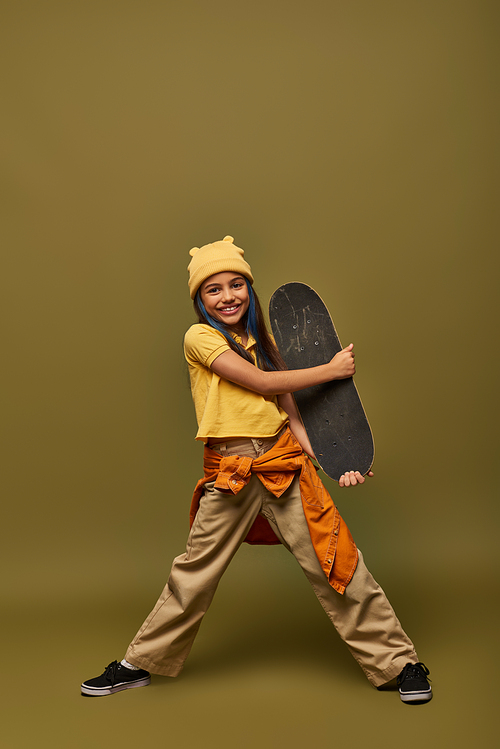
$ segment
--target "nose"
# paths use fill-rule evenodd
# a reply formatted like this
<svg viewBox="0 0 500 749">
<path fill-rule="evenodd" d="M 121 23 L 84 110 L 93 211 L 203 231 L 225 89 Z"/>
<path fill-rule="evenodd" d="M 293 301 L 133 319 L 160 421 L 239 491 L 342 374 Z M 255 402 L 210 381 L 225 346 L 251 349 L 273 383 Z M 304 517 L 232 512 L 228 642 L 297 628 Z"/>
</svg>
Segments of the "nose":
<svg viewBox="0 0 500 749">
<path fill-rule="evenodd" d="M 223 289 L 223 301 L 226 302 L 233 301 L 235 297 L 234 296 L 233 289 L 232 291 L 231 287 L 228 287 Z"/>
</svg>

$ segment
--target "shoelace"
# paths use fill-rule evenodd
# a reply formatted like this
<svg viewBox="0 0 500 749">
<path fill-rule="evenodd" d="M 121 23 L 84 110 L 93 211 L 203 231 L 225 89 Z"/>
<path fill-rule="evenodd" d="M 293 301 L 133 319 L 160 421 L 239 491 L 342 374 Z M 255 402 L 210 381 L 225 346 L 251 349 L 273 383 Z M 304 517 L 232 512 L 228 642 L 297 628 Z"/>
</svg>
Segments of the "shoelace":
<svg viewBox="0 0 500 749">
<path fill-rule="evenodd" d="M 104 677 L 109 680 L 112 686 L 114 686 L 116 679 L 116 672 L 119 665 L 116 660 L 106 666 Z"/>
<path fill-rule="evenodd" d="M 397 679 L 397 685 L 399 686 L 407 679 L 415 679 L 422 678 L 427 680 L 427 677 L 430 672 L 428 668 L 421 662 L 415 663 L 417 664 L 408 663 L 400 674 Z"/>
</svg>

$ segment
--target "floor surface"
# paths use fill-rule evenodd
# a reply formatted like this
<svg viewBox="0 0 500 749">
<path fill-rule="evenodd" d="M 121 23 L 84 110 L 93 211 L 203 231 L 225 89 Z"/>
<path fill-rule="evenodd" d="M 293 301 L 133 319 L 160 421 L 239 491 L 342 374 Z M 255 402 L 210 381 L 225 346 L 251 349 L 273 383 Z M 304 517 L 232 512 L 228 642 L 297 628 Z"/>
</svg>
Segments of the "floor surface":
<svg viewBox="0 0 500 749">
<path fill-rule="evenodd" d="M 5 674 L 11 674 L 3 696 L 2 749 L 70 749 L 147 746 L 216 749 L 321 746 L 378 747 L 480 747 L 486 749 L 497 747 L 496 711 L 490 678 L 495 627 L 489 585 L 472 592 L 454 587 L 438 590 L 435 583 L 418 591 L 386 573 L 385 588 L 404 625 L 418 646 L 420 658 L 430 666 L 435 699 L 423 706 L 409 706 L 401 703 L 397 692 L 378 692 L 371 687 L 327 620 L 305 580 L 281 548 L 258 549 L 243 546 L 223 580 L 182 675 L 176 679 L 153 677 L 152 685 L 103 698 L 83 698 L 78 691 L 81 680 L 99 674 L 107 662 L 119 657 L 153 602 L 150 590 L 134 594 L 52 602 L 32 607 L 26 604 L 14 606 L 3 622 L 9 622 L 8 646 L 1 655 Z M 238 594 L 238 582 L 244 582 L 244 595 Z"/>
</svg>

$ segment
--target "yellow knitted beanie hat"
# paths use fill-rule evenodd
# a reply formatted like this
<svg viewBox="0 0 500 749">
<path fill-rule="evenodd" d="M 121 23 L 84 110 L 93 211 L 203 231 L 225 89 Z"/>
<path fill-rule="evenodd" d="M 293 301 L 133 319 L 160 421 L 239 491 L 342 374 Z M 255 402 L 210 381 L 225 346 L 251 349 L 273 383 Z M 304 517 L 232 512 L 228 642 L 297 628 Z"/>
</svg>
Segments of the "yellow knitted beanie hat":
<svg viewBox="0 0 500 749">
<path fill-rule="evenodd" d="M 222 240 L 205 245 L 200 248 L 195 247 L 188 253 L 193 257 L 188 266 L 189 276 L 188 284 L 191 298 L 194 299 L 197 291 L 203 282 L 211 276 L 217 273 L 229 271 L 239 272 L 253 284 L 253 278 L 249 264 L 244 259 L 244 251 L 233 244 L 234 240 L 232 236 L 227 236 Z"/>
</svg>

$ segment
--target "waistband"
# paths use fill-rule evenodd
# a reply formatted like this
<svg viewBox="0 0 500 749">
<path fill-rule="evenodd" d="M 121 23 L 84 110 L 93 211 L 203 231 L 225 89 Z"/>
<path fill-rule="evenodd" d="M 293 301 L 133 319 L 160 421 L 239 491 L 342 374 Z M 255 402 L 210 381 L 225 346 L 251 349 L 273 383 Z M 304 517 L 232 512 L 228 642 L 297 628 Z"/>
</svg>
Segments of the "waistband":
<svg viewBox="0 0 500 749">
<path fill-rule="evenodd" d="M 210 446 L 210 449 L 223 456 L 236 455 L 248 456 L 252 457 L 255 454 L 259 455 L 271 449 L 285 432 L 288 427 L 288 423 L 275 436 L 267 438 L 240 438 L 219 443 Z"/>
</svg>

